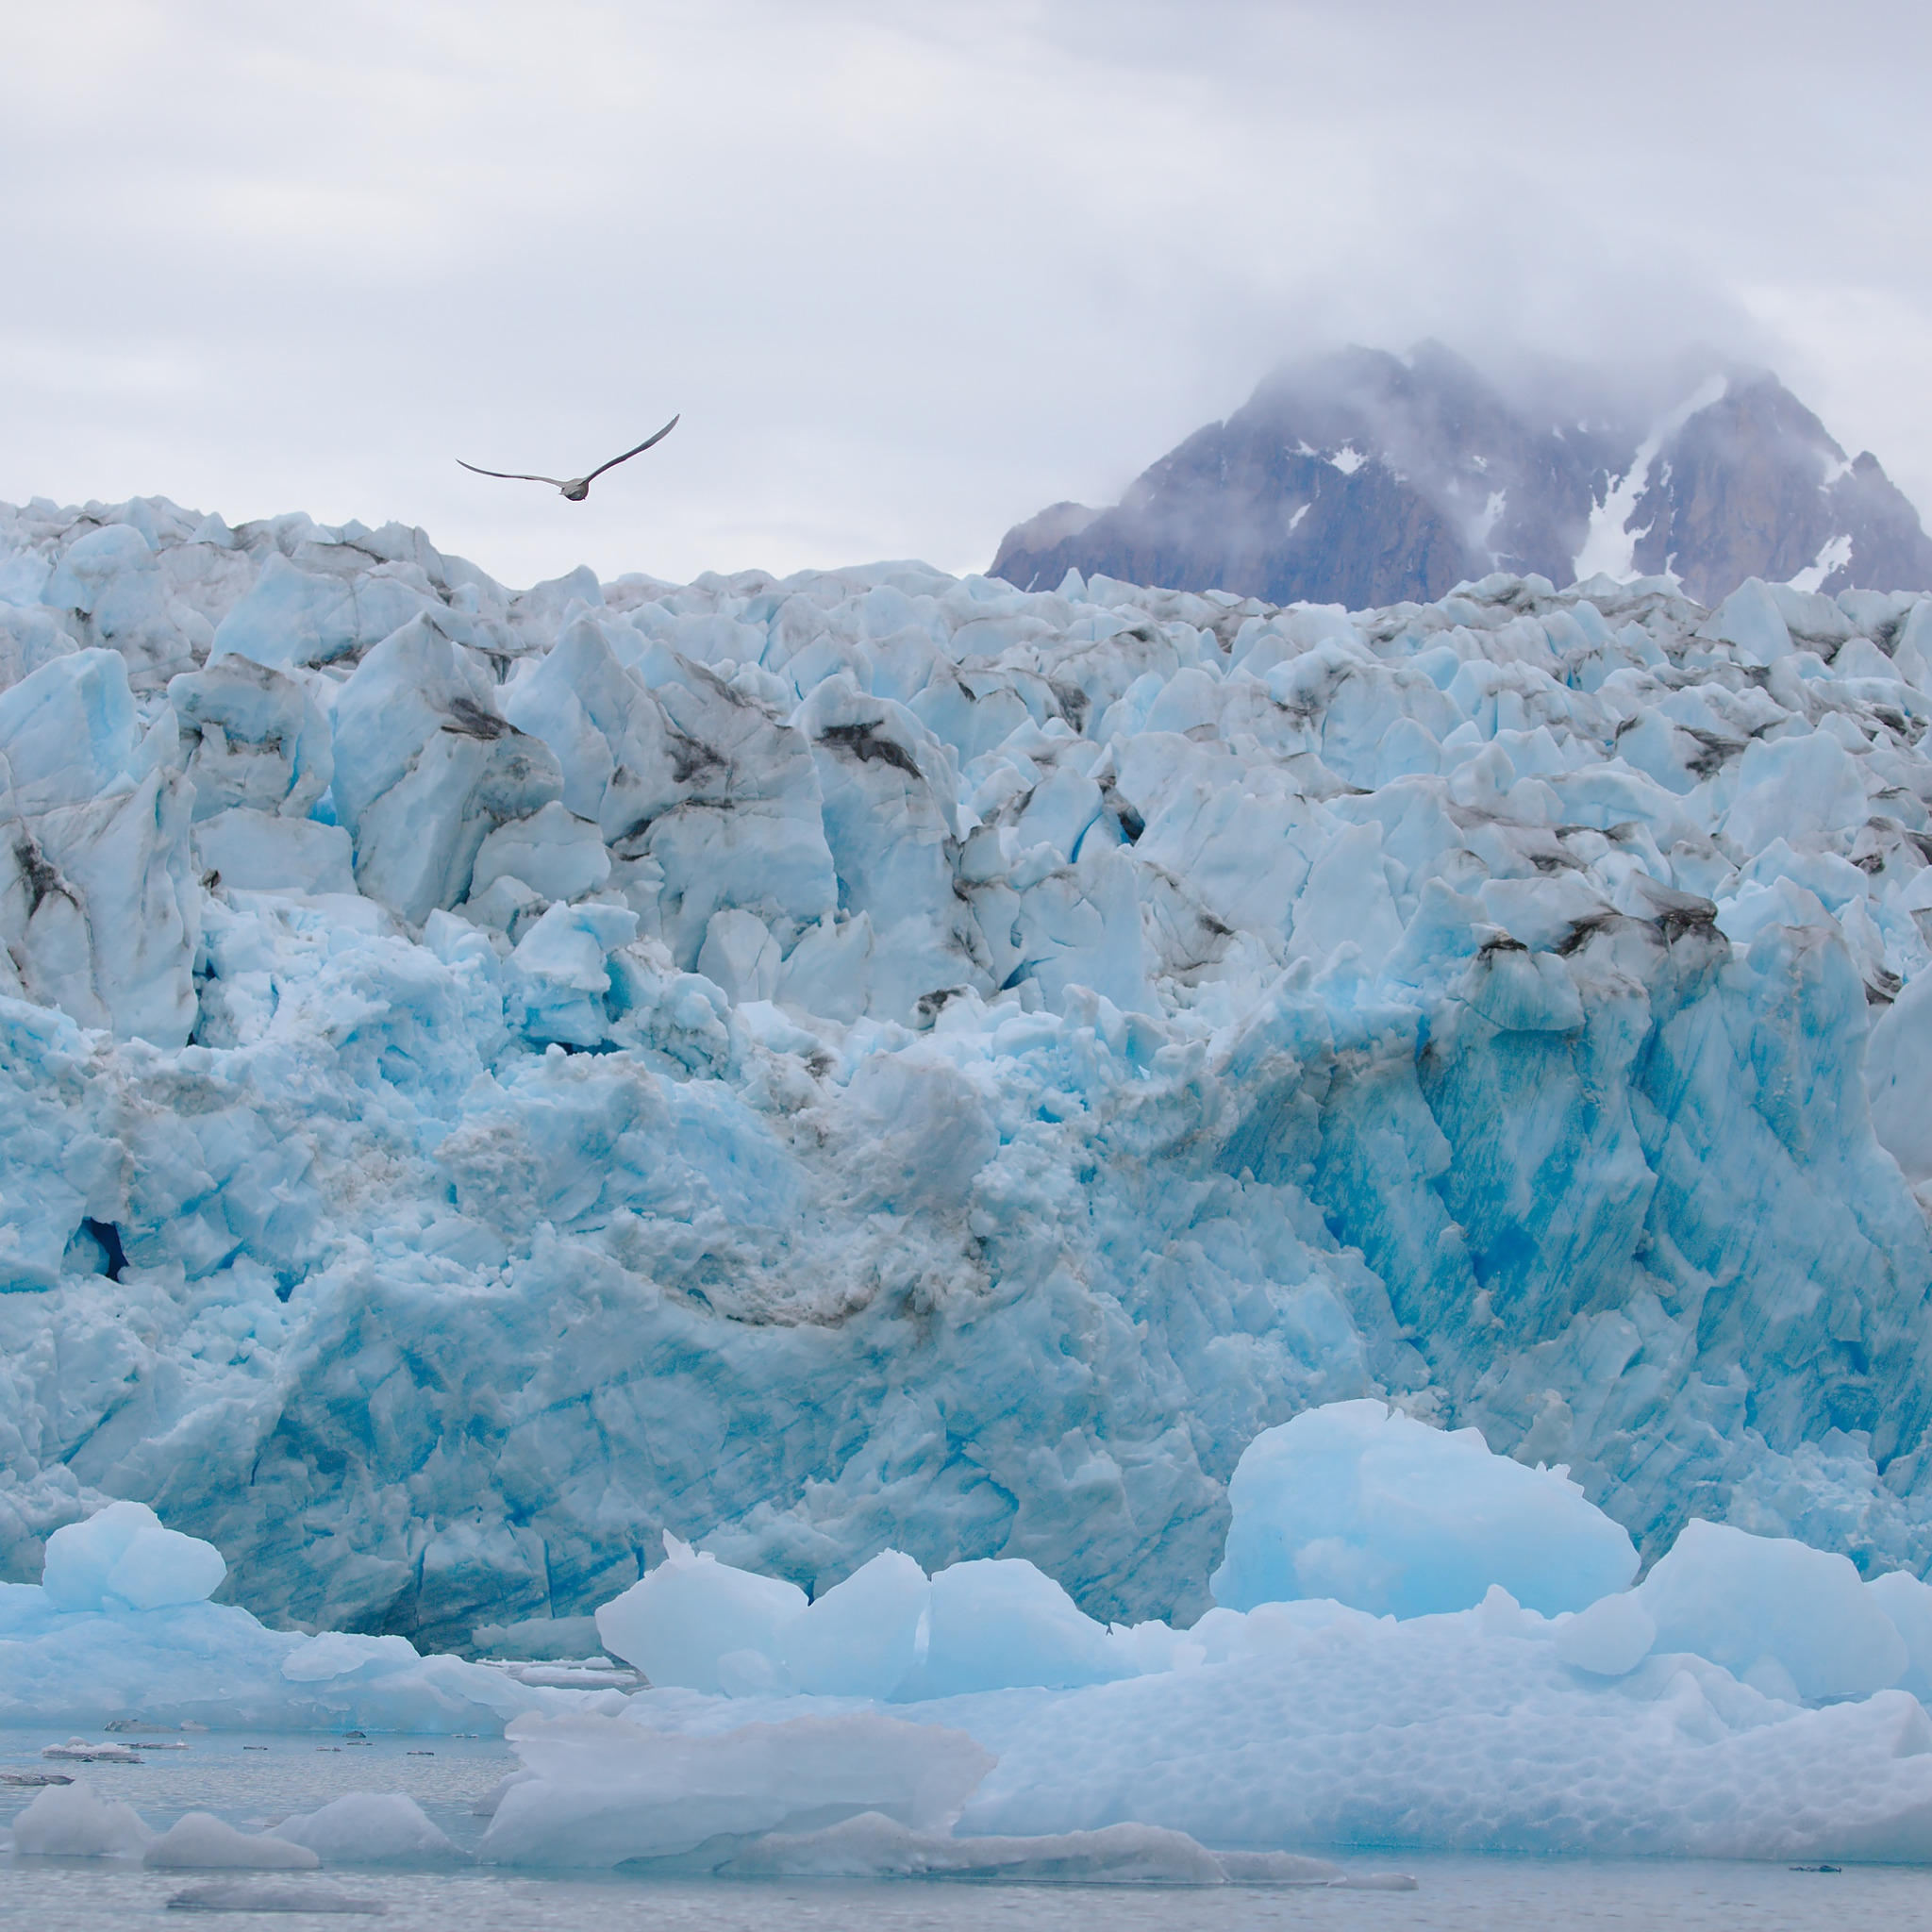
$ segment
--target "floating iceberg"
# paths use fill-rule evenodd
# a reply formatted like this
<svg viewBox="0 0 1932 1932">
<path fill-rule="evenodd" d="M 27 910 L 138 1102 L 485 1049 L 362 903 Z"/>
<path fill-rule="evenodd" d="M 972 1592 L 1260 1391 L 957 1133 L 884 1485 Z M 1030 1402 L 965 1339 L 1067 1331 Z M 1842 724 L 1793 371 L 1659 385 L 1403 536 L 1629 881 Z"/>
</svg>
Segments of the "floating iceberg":
<svg viewBox="0 0 1932 1932">
<path fill-rule="evenodd" d="M 1625 1532 L 1591 1504 L 1568 1476 L 1493 1456 L 1477 1430 L 1442 1433 L 1371 1400 L 1315 1408 L 1261 1435 L 1244 1451 L 1228 1488 L 1232 1513 L 1225 1557 L 1211 1580 L 1216 1602 L 1240 1610 L 1288 1598 L 1326 1596 L 1357 1607 L 1404 1617 L 1472 1607 L 1498 1585 L 1527 1607 L 1548 1614 L 1582 1608 L 1634 1580 L 1639 1557 Z"/>
<path fill-rule="evenodd" d="M 1905 1684 L 1923 1684 L 1932 1588 L 1902 1572 L 1865 1584 L 1843 1557 L 1694 1519 L 1640 1585 L 1627 1540 L 1563 1478 L 1492 1456 L 1476 1436 L 1432 1433 L 1377 1405 L 1347 1404 L 1310 1412 L 1251 1444 L 1234 1476 L 1229 1550 L 1218 1591 L 1272 1571 L 1290 1595 L 1210 1610 L 1188 1630 L 1091 1624 L 1072 1641 L 1057 1586 L 1024 1563 L 960 1562 L 927 1579 L 903 1554 L 885 1553 L 810 1606 L 684 1546 L 599 1615 L 609 1646 L 655 1666 L 657 1683 L 610 1717 L 517 1721 L 507 1733 L 524 1759 L 483 1856 L 528 1865 L 675 1860 L 679 1869 L 755 1873 L 1151 1876 L 1195 1884 L 1241 1875 L 1226 1852 L 1362 1846 L 1706 1857 L 1932 1859 L 1932 1720 Z M 824 1726 L 883 1722 L 895 1740 L 927 1725 L 935 1741 L 972 1739 L 996 1760 L 964 1779 L 952 1832 L 867 1815 L 862 1796 L 789 1769 L 787 1751 L 809 1756 Z M 1357 1553 L 1341 1573 L 1366 1593 L 1477 1599 L 1467 1607 L 1378 1614 L 1307 1591 L 1336 1564 L 1294 1565 L 1292 1539 L 1312 1523 L 1322 1544 Z M 1530 1558 L 1537 1587 L 1583 1607 L 1540 1615 L 1495 1581 Z M 723 1786 L 741 1807 L 687 1823 L 664 1793 Z M 941 1604 L 971 1637 L 971 1682 L 945 1657 Z M 1398 1471 L 1427 1518 L 1392 1511 L 1386 1485 Z M 817 1831 L 772 1820 L 786 1802 L 821 1807 Z M 806 1641 L 813 1619 L 833 1608 L 834 1641 Z M 752 1762 L 765 1782 L 720 1775 Z"/>
<path fill-rule="evenodd" d="M 266 1834 L 242 1831 L 206 1811 L 189 1811 L 143 1847 L 142 1863 L 150 1868 L 169 1870 L 251 1870 L 286 1871 L 316 1869 L 322 1861 L 307 1845 Z"/>
<path fill-rule="evenodd" d="M 12 1848 L 18 1853 L 32 1856 L 80 1857 L 140 1856 L 157 1835 L 126 1802 L 102 1802 L 83 1775 L 69 1784 L 44 1787 L 12 1821 Z"/>
<path fill-rule="evenodd" d="M 294 1724 L 499 1722 L 523 1764 L 492 1795 L 479 1857 L 499 1865 L 743 1874 L 987 1876 L 1199 1884 L 1337 1882 L 1310 1852 L 1383 1848 L 1932 1861 L 1932 1724 L 1916 1692 L 1931 1687 L 1932 1588 L 1903 1572 L 1862 1583 L 1846 1557 L 1695 1519 L 1640 1584 L 1614 1524 L 1556 1474 L 1526 1471 L 1463 1436 L 1424 1430 L 1378 1405 L 1344 1404 L 1298 1419 L 1299 1445 L 1264 1434 L 1236 1470 L 1230 1546 L 1263 1551 L 1294 1511 L 1317 1508 L 1326 1536 L 1393 1567 L 1352 1575 L 1449 1595 L 1518 1564 L 1537 1531 L 1549 1538 L 1539 1581 L 1573 1599 L 1621 1581 L 1580 1609 L 1543 1616 L 1491 1581 L 1473 1607 L 1399 1616 L 1307 1594 L 1209 1610 L 1189 1627 L 1101 1625 L 1024 1559 L 965 1559 L 929 1576 L 904 1553 L 885 1552 L 817 1599 L 682 1545 L 599 1614 L 609 1647 L 653 1668 L 643 1690 L 529 1689 L 506 1670 L 415 1656 L 401 1639 L 267 1633 L 238 1609 L 42 1611 L 38 1646 L 0 1649 L 0 1683 L 23 1654 L 79 1704 L 102 1702 L 101 1657 L 117 1647 L 148 1680 L 143 1711 L 198 1710 L 202 1722 Z M 142 1856 L 153 1866 L 265 1868 L 448 1858 L 454 1848 L 406 1796 L 356 1793 L 260 1834 L 192 1813 L 158 1838 L 134 1811 L 101 1805 L 81 1776 L 41 1792 L 16 1820 L 15 1849 Z M 1435 1515 L 1405 1548 L 1379 1489 L 1393 1445 Z"/>
<path fill-rule="evenodd" d="M 683 1737 L 597 1715 L 519 1720 L 507 1731 L 531 1774 L 504 1790 L 478 1853 L 488 1862 L 599 1867 L 672 1858 L 711 1848 L 706 1863 L 714 1867 L 736 1846 L 762 1836 L 871 1813 L 926 1833 L 950 1827 L 993 1762 L 989 1753 L 962 1732 L 867 1712 L 791 1717 L 778 1724 L 742 1724 L 716 1736 Z"/>
<path fill-rule="evenodd" d="M 414 1800 L 400 1792 L 354 1792 L 334 1800 L 312 1812 L 289 1818 L 272 1828 L 272 1836 L 310 1851 L 325 1864 L 357 1863 L 367 1864 L 450 1857 L 456 1851 L 448 1837 L 432 1823 Z"/>
<path fill-rule="evenodd" d="M 116 1502 L 78 1524 L 67 1524 L 48 1537 L 42 1585 L 48 1606 L 58 1611 L 145 1610 L 205 1602 L 225 1578 L 226 1564 L 214 1545 L 163 1527 L 153 1510 L 139 1503 Z"/>
<path fill-rule="evenodd" d="M 271 1630 L 243 1608 L 205 1601 L 225 1576 L 224 1559 L 209 1544 L 165 1528 L 145 1506 L 119 1502 L 48 1537 L 42 1585 L 0 1585 L 0 1724 L 58 1721 L 275 1729 L 492 1730 L 519 1713 L 605 1707 L 614 1692 L 528 1685 L 521 1675 L 447 1656 L 422 1657 L 403 1637 Z M 92 1744 L 78 1739 L 59 1756 L 138 1761 L 136 1744 Z"/>
</svg>

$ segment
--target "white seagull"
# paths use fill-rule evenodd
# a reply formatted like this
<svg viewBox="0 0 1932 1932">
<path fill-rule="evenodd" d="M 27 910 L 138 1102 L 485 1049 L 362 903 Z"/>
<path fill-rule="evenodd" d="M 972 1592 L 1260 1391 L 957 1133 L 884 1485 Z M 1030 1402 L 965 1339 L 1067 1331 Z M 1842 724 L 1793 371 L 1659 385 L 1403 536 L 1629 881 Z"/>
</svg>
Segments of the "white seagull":
<svg viewBox="0 0 1932 1932">
<path fill-rule="evenodd" d="M 508 480 L 536 480 L 558 487 L 565 499 L 575 502 L 584 500 L 588 495 L 591 483 L 598 476 L 658 443 L 676 425 L 680 416 L 675 416 L 662 427 L 643 441 L 582 476 L 569 479 L 522 473 L 505 473 L 491 471 L 458 459 L 459 466 L 480 475 Z"/>
</svg>

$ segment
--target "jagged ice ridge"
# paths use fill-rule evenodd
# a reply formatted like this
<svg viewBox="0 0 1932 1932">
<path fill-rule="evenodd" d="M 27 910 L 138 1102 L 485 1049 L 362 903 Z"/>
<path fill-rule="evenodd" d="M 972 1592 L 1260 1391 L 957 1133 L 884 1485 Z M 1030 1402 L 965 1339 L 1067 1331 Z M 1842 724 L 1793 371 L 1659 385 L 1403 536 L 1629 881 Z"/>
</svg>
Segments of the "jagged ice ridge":
<svg viewBox="0 0 1932 1932">
<path fill-rule="evenodd" d="M 1192 1619 L 1226 1533 L 1228 1476 L 1255 1435 L 1314 1404 L 1377 1393 L 1530 1462 L 1562 1462 L 1652 1557 L 1695 1514 L 1922 1572 L 1932 1553 L 1925 1435 L 1932 980 L 1925 978 L 1932 600 L 1748 584 L 1709 613 L 1660 580 L 1486 578 L 1435 603 L 1353 613 L 1078 580 L 1041 594 L 918 566 L 600 585 L 587 570 L 514 595 L 401 525 L 225 525 L 157 500 L 0 510 L 1 1135 L 0 1540 L 9 1575 L 37 1575 L 46 1533 L 114 1495 L 143 1500 L 226 1554 L 229 1595 L 267 1617 L 468 1646 L 478 1624 L 582 1614 L 634 1581 L 669 1528 L 738 1563 L 824 1590 L 890 1545 L 932 1570 L 974 1557 L 1030 1557 L 1097 1617 Z"/>
</svg>

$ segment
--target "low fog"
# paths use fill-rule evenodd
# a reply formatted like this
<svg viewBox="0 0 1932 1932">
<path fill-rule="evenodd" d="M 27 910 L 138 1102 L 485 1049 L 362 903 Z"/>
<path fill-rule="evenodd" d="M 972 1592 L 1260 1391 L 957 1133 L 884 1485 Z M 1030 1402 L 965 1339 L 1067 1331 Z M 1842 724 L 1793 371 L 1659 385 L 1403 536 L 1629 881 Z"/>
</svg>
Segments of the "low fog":
<svg viewBox="0 0 1932 1932">
<path fill-rule="evenodd" d="M 916 555 L 950 569 L 984 568 L 1008 525 L 1061 497 L 1103 504 L 1188 431 L 1238 407 L 1273 364 L 1352 341 L 1397 350 L 1435 336 L 1524 396 L 1576 362 L 1599 368 L 1607 407 L 1669 406 L 1683 372 L 1717 361 L 1775 368 L 1851 450 L 1873 447 L 1908 495 L 1932 507 L 1932 258 L 1920 87 L 1930 38 L 1921 8 L 1712 4 L 1560 10 L 1524 5 L 971 4 L 425 4 L 403 11 L 353 2 L 320 13 L 107 0 L 81 33 L 49 11 L 17 17 L 0 83 L 9 309 L 0 327 L 0 498 L 166 495 L 239 519 L 300 507 L 324 519 L 404 517 L 510 582 L 589 564 L 666 575 Z M 455 462 L 575 475 L 682 411 L 678 431 L 574 506 L 540 487 L 469 476 Z"/>
</svg>

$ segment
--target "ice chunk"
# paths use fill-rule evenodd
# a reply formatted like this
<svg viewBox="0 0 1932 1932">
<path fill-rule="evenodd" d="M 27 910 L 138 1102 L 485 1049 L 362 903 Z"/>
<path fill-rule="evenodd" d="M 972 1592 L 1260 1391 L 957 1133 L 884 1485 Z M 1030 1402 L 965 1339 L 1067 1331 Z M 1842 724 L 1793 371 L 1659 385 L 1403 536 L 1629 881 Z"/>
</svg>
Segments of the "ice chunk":
<svg viewBox="0 0 1932 1932">
<path fill-rule="evenodd" d="M 190 791 L 177 774 L 153 770 L 128 789 L 116 782 L 88 804 L 48 809 L 18 822 L 0 848 L 0 940 L 27 996 L 58 1007 L 82 1024 L 168 1049 L 184 1045 L 197 1017 L 192 966 L 202 908 L 190 863 Z"/>
<path fill-rule="evenodd" d="M 269 1835 L 309 1849 L 325 1864 L 367 1864 L 451 1856 L 457 1851 L 446 1835 L 428 1819 L 415 1800 L 401 1792 L 358 1792 L 334 1800 L 315 1811 L 291 1817 L 273 1828 Z"/>
<path fill-rule="evenodd" d="M 192 835 L 205 877 L 230 890 L 295 891 L 311 894 L 356 892 L 350 838 L 341 827 L 237 806 L 201 820 Z"/>
<path fill-rule="evenodd" d="M 923 1658 L 928 1638 L 929 1584 L 924 1569 L 902 1552 L 890 1550 L 879 1553 L 780 1628 L 778 1654 L 792 1682 L 800 1690 L 812 1693 L 891 1698 Z"/>
<path fill-rule="evenodd" d="M 1932 1705 L 1932 1587 L 1907 1572 L 1893 1571 L 1868 1580 L 1866 1590 L 1893 1624 L 1907 1646 L 1909 1660 L 1905 1674 L 1898 1680 L 1900 1687 L 1919 1698 L 1922 1703 Z"/>
<path fill-rule="evenodd" d="M 421 1656 L 405 1638 L 326 1631 L 315 1637 L 267 1629 L 244 1609 L 201 1600 L 224 1578 L 223 1558 L 207 1543 L 162 1529 L 144 1506 L 122 1502 L 47 1538 L 45 1585 L 0 1585 L 0 1724 L 42 1724 L 61 1716 L 120 1728 L 180 1725 L 265 1728 L 339 1728 L 347 1724 L 390 1729 L 482 1732 L 521 1712 L 607 1708 L 621 1703 L 604 1673 L 580 1685 L 551 1687 L 449 1656 Z M 89 1760 L 135 1759 L 137 1745 L 75 1740 L 57 1755 Z M 433 1545 L 424 1567 L 435 1576 Z"/>
<path fill-rule="evenodd" d="M 309 691 L 296 679 L 242 658 L 228 658 L 170 682 L 169 700 L 178 719 L 185 774 L 195 786 L 197 820 L 236 806 L 302 819 L 328 787 L 334 771 L 329 724 Z"/>
<path fill-rule="evenodd" d="M 729 1654 L 749 1651 L 770 1657 L 776 1656 L 778 1632 L 807 1608 L 806 1594 L 793 1584 L 722 1565 L 708 1553 L 695 1551 L 666 1531 L 664 1561 L 595 1613 L 604 1648 L 638 1667 L 655 1684 L 675 1684 L 711 1692 L 720 1690 L 719 1660 Z"/>
<path fill-rule="evenodd" d="M 1290 954 L 1323 964 L 1342 942 L 1356 943 L 1369 971 L 1377 970 L 1402 939 L 1403 927 L 1383 874 L 1381 829 L 1373 824 L 1345 827 L 1311 869 L 1295 908 Z"/>
<path fill-rule="evenodd" d="M 288 1886 L 237 1881 L 218 1881 L 187 1887 L 168 1897 L 168 1908 L 180 1910 L 272 1914 L 276 1913 L 382 1916 L 388 1908 L 377 1897 L 354 1893 L 311 1881 Z"/>
<path fill-rule="evenodd" d="M 974 1701 L 974 1730 L 1000 1759 L 958 1822 L 959 1837 L 1085 1830 L 1125 1819 L 1235 1844 L 1339 1846 L 1377 1841 L 1452 1849 L 1557 1853 L 1586 1842 L 1602 1854 L 1840 1858 L 1932 1858 L 1932 1721 L 1900 1690 L 1809 1710 L 1773 1701 L 1703 1659 L 1657 1654 L 1628 1675 L 1605 1681 L 1564 1663 L 1547 1627 L 1520 1613 L 1515 1627 L 1481 1610 L 1301 1631 L 1293 1647 L 1081 1690 Z M 945 1723 L 957 1707 L 940 1705 L 929 1715 Z"/>
<path fill-rule="evenodd" d="M 135 683 L 143 691 L 153 690 L 175 673 L 190 671 L 196 656 L 208 648 L 210 634 L 205 621 L 171 601 L 167 578 L 147 535 L 126 524 L 114 524 L 87 532 L 72 541 L 42 589 L 42 601 L 70 614 L 68 621 L 89 640 L 109 647 L 122 656 Z"/>
<path fill-rule="evenodd" d="M 1566 1663 L 1598 1675 L 1618 1677 L 1630 1672 L 1649 1654 L 1657 1636 L 1657 1623 L 1634 1595 L 1627 1591 L 1606 1595 L 1561 1623 L 1555 1639 L 1557 1653 Z"/>
<path fill-rule="evenodd" d="M 779 951 L 767 924 L 753 914 L 732 908 L 712 914 L 696 959 L 696 971 L 722 988 L 734 1004 L 772 999 L 777 984 L 780 966 Z"/>
<path fill-rule="evenodd" d="M 1228 1882 L 1292 1886 L 1334 1886 L 1344 1881 L 1342 1869 L 1325 1860 L 1290 1853 L 1223 1851 L 1215 1855 Z"/>
<path fill-rule="evenodd" d="M 1097 1683 L 1132 1674 L 1133 1668 L 1108 1641 L 1107 1627 L 1082 1613 L 1060 1585 L 1024 1559 L 1006 1558 L 958 1562 L 938 1573 L 931 1580 L 925 1659 L 914 1677 L 921 1695 L 941 1697 L 1013 1686 L 1065 1687 Z"/>
<path fill-rule="evenodd" d="M 1220 1885 L 1230 1882 L 1222 1859 L 1184 1833 L 1136 1824 L 1117 1824 L 1095 1830 L 1027 1837 L 956 1838 L 915 1830 L 877 1813 L 865 1813 L 814 1833 L 767 1835 L 741 1851 L 720 1868 L 726 1875 L 779 1877 L 962 1877 L 1028 1883 Z M 1291 1860 L 1293 1867 L 1315 1867 L 1339 1878 L 1340 1869 L 1315 1860 Z M 1289 1879 L 1287 1883 L 1328 1883 L 1328 1879 Z"/>
<path fill-rule="evenodd" d="M 610 858 L 594 822 L 574 816 L 562 802 L 554 799 L 529 817 L 511 821 L 487 835 L 478 850 L 470 889 L 472 896 L 484 891 L 499 877 L 507 875 L 519 880 L 545 899 L 569 902 L 599 889 L 610 875 Z"/>
<path fill-rule="evenodd" d="M 353 579 L 304 571 L 281 555 L 269 557 L 255 584 L 225 615 L 212 636 L 211 662 L 234 654 L 269 667 L 311 666 L 356 657 L 425 611 L 433 600 L 392 575 L 369 573 Z"/>
<path fill-rule="evenodd" d="M 52 568 L 46 559 L 29 552 L 7 558 L 0 565 L 0 604 L 15 607 L 31 607 L 39 602 Z"/>
<path fill-rule="evenodd" d="M 0 594 L 0 690 L 11 687 L 57 658 L 69 655 L 80 648 L 74 637 L 57 624 L 52 612 L 37 608 L 23 608 L 8 604 Z M 0 567 L 0 578 L 5 578 L 5 569 Z"/>
<path fill-rule="evenodd" d="M 226 1574 L 226 1563 L 213 1544 L 164 1528 L 153 1510 L 139 1502 L 112 1502 L 82 1522 L 57 1529 L 47 1540 L 42 1586 L 50 1601 L 60 1609 L 72 1611 L 126 1608 L 144 1610 L 204 1601 L 219 1587 Z"/>
<path fill-rule="evenodd" d="M 1823 731 L 1750 744 L 1739 764 L 1737 794 L 1724 824 L 1726 835 L 1746 852 L 1756 852 L 1780 838 L 1800 851 L 1827 850 L 1865 823 L 1868 811 L 1865 789 L 1854 760 L 1833 736 Z"/>
<path fill-rule="evenodd" d="M 1923 973 L 1904 988 L 1895 1001 L 1876 1018 L 1867 1042 L 1862 1068 L 1874 1133 L 1909 1180 L 1932 1180 L 1932 1108 L 1925 1102 L 1932 1090 L 1932 973 Z"/>
<path fill-rule="evenodd" d="M 142 1861 L 151 1869 L 178 1870 L 233 1869 L 283 1871 L 314 1870 L 323 1862 L 315 1851 L 303 1844 L 263 1834 L 242 1832 L 207 1811 L 190 1811 L 144 1847 Z"/>
<path fill-rule="evenodd" d="M 949 1827 L 994 1760 L 964 1732 L 863 1712 L 743 1725 L 715 1737 L 682 1736 L 600 1717 L 517 1721 L 505 1733 L 536 1777 L 505 1790 L 478 1852 L 484 1862 L 608 1868 L 626 1861 L 673 1857 L 714 1840 L 808 1828 L 872 1811 L 922 1832 Z"/>
<path fill-rule="evenodd" d="M 695 756 L 697 745 L 677 731 L 652 692 L 618 661 L 599 624 L 587 615 L 569 625 L 551 650 L 505 694 L 506 716 L 519 728 L 546 742 L 558 759 L 564 782 L 562 802 L 572 814 L 598 824 L 605 839 L 617 841 L 642 827 L 677 800 L 705 760 Z"/>
<path fill-rule="evenodd" d="M 1627 1585 L 1637 1570 L 1637 1554 L 1624 1529 L 1591 1505 L 1568 1476 L 1492 1455 L 1477 1430 L 1437 1431 L 1376 1401 L 1355 1401 L 1316 1408 L 1257 1437 L 1242 1455 L 1228 1489 L 1233 1513 L 1224 1561 L 1211 1581 L 1217 1602 L 1241 1609 L 1286 1598 L 1325 1596 L 1373 1611 L 1406 1617 L 1469 1607 L 1498 1583 L 1520 1603 L 1547 1615 L 1580 1607 Z"/>
<path fill-rule="evenodd" d="M 526 930 L 507 962 L 508 1018 L 533 1042 L 593 1046 L 607 1039 L 609 1029 L 604 999 L 612 983 L 606 957 L 637 937 L 637 915 L 625 907 L 600 904 L 571 906 L 554 904 Z"/>
<path fill-rule="evenodd" d="M 1705 627 L 1708 636 L 1735 644 L 1745 662 L 1763 668 L 1790 654 L 1793 647 L 1784 615 L 1771 588 L 1761 578 L 1750 577 L 1724 599 Z"/>
<path fill-rule="evenodd" d="M 1657 1652 L 1691 1651 L 1746 1677 L 1766 1658 L 1806 1700 L 1864 1695 L 1899 1682 L 1911 1661 L 1905 1640 L 1848 1558 L 1789 1539 L 1755 1536 L 1732 1526 L 1692 1519 L 1632 1595 L 1657 1624 Z"/>
<path fill-rule="evenodd" d="M 9 808 L 19 813 L 40 813 L 55 808 L 87 805 L 113 788 L 125 790 L 138 774 L 143 736 L 122 658 L 112 651 L 92 648 L 53 659 L 0 695 L 0 745 L 10 784 Z"/>
<path fill-rule="evenodd" d="M 331 1630 L 303 1642 L 281 1658 L 278 1672 L 286 1681 L 301 1684 L 325 1682 L 367 1670 L 373 1666 L 391 1668 L 414 1662 L 419 1653 L 406 1639 L 394 1635 L 375 1636 Z"/>
<path fill-rule="evenodd" d="M 338 817 L 356 841 L 356 873 L 360 890 L 417 924 L 434 908 L 453 907 L 467 894 L 476 855 L 488 833 L 509 821 L 528 816 L 561 794 L 561 776 L 547 745 L 517 730 L 496 712 L 489 685 L 425 620 L 401 627 L 369 653 L 339 694 L 334 712 L 334 798 Z"/>
<path fill-rule="evenodd" d="M 101 1801 L 84 1776 L 76 1776 L 70 1785 L 44 1787 L 12 1822 L 13 1850 L 22 1855 L 74 1857 L 124 1856 L 139 1854 L 156 1836 L 130 1804 Z"/>
</svg>

